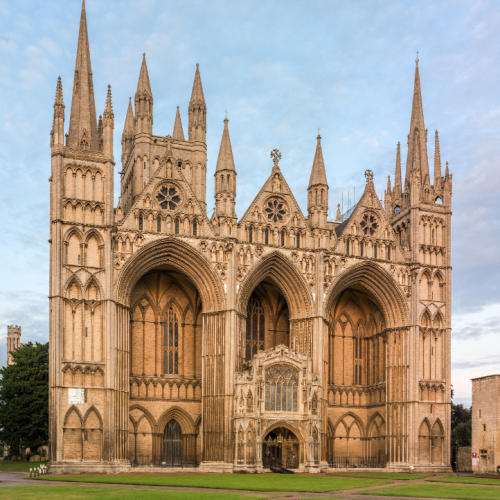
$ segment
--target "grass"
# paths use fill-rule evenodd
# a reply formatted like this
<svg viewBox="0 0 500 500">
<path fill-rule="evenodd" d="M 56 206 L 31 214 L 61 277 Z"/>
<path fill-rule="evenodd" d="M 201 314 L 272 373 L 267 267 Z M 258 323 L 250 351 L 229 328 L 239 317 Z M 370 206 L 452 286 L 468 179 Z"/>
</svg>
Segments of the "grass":
<svg viewBox="0 0 500 500">
<path fill-rule="evenodd" d="M 272 498 L 272 496 L 266 495 L 249 495 L 229 493 L 189 492 L 142 489 L 99 487 L 90 487 L 55 485 L 45 485 L 43 486 L 27 486 L 5 487 L 1 488 L 1 496 L 2 500 L 18 500 L 21 498 L 35 498 L 38 500 L 157 500 L 161 499 L 176 500 L 262 500 Z"/>
<path fill-rule="evenodd" d="M 375 490 L 363 491 L 357 494 L 390 497 L 436 498 L 441 499 L 466 500 L 500 500 L 500 488 L 477 487 L 471 486 L 457 486 L 437 484 L 428 484 L 416 483 L 406 485 L 377 489 Z"/>
<path fill-rule="evenodd" d="M 0 472 L 29 472 L 31 468 L 38 468 L 42 464 L 47 466 L 48 461 L 42 462 L 15 461 L 8 461 L 2 460 L 4 461 L 0 461 Z"/>
<path fill-rule="evenodd" d="M 117 476 L 113 475 L 99 476 L 70 476 L 44 477 L 39 480 L 95 483 L 140 485 L 190 487 L 259 491 L 288 492 L 325 492 L 346 490 L 356 488 L 389 484 L 391 482 L 377 480 L 371 481 L 367 480 L 359 481 L 355 479 L 343 478 L 332 478 L 308 476 L 270 475 L 223 475 L 203 476 L 199 475 L 185 476 Z"/>
<path fill-rule="evenodd" d="M 433 474 L 420 474 L 398 473 L 372 473 L 374 474 L 366 473 L 333 473 L 330 475 L 337 477 L 351 477 L 358 478 L 375 479 L 398 480 L 414 480 L 421 479 L 433 476 Z"/>
<path fill-rule="evenodd" d="M 475 476 L 448 476 L 443 478 L 432 479 L 429 481 L 436 482 L 452 483 L 469 484 L 492 485 L 496 486 L 500 486 L 500 476 L 499 479 L 474 477 Z"/>
</svg>

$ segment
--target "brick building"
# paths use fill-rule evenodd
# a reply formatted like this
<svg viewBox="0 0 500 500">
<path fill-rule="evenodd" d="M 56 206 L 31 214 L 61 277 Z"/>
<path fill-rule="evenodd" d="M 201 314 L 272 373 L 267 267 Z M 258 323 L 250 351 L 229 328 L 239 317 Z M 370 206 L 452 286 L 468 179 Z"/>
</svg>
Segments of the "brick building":
<svg viewBox="0 0 500 500">
<path fill-rule="evenodd" d="M 203 470 L 261 469 L 270 465 L 270 455 L 293 467 L 313 472 L 349 463 L 364 466 L 442 470 L 449 468 L 451 291 L 450 243 L 452 179 L 447 167 L 442 176 L 438 134 L 435 138 L 434 176 L 430 173 L 417 59 L 405 173 L 401 166 L 401 149 L 398 143 L 394 188 L 389 179 L 383 207 L 375 191 L 372 171 L 366 170 L 366 188 L 355 208 L 328 220 L 329 188 L 320 135 L 311 145 L 312 166 L 308 191 L 307 214 L 303 214 L 286 181 L 287 161 L 274 149 L 268 177 L 243 217 L 236 215 L 237 174 L 226 117 L 224 121 L 215 177 L 215 210 L 209 218 L 206 197 L 207 155 L 207 110 L 200 70 L 197 65 L 187 113 L 187 137 L 177 108 L 172 134 L 153 133 L 153 95 L 144 54 L 135 97 L 129 101 L 122 137 L 121 198 L 114 206 L 113 112 L 110 87 L 102 117 L 96 115 L 86 16 L 83 4 L 68 132 L 65 137 L 65 111 L 61 79 L 57 84 L 51 144 L 50 416 L 51 468 L 56 472 L 127 470 L 132 465 L 191 465 Z"/>
<path fill-rule="evenodd" d="M 472 462 L 472 469 L 474 473 L 497 473 L 497 467 L 500 466 L 500 374 L 493 375 L 472 379 L 472 443 L 471 452 L 477 454 L 476 463 Z"/>
</svg>

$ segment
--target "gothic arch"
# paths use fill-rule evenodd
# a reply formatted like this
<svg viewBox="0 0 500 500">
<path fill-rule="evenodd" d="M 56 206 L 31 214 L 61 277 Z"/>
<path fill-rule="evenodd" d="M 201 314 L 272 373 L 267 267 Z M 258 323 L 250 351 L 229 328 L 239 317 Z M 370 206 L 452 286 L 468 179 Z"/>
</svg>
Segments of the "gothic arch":
<svg viewBox="0 0 500 500">
<path fill-rule="evenodd" d="M 103 421 L 99 411 L 98 410 L 95 406 L 96 405 L 92 405 L 86 412 L 83 418 L 83 425 L 85 428 L 87 421 L 87 420 L 91 413 L 93 412 L 96 416 L 99 421 L 100 425 L 100 429 L 103 429 Z"/>
<path fill-rule="evenodd" d="M 341 272 L 331 288 L 326 295 L 324 313 L 329 315 L 335 299 L 343 290 L 351 286 L 357 285 L 361 285 L 373 294 L 384 317 L 384 321 L 387 328 L 403 326 L 408 322 L 409 314 L 406 303 L 401 291 L 390 274 L 377 264 L 372 262 L 362 262 L 354 265 Z"/>
<path fill-rule="evenodd" d="M 74 405 L 72 405 L 67 411 L 64 418 L 64 423 L 63 427 L 66 427 L 67 421 L 72 412 L 74 411 L 79 418 L 80 420 L 80 426 L 83 427 L 84 420 L 78 408 Z"/>
<path fill-rule="evenodd" d="M 271 423 L 266 429 L 262 431 L 262 435 L 264 438 L 268 434 L 275 429 L 279 427 L 283 427 L 293 432 L 301 444 L 305 443 L 304 442 L 304 437 L 300 429 L 288 421 L 283 421 L 282 420 L 275 422 Z"/>
<path fill-rule="evenodd" d="M 79 228 L 78 228 L 74 226 L 67 230 L 63 238 L 63 242 L 68 243 L 70 238 L 74 233 L 79 239 L 81 244 L 84 240 L 84 235 Z"/>
<path fill-rule="evenodd" d="M 92 228 L 91 230 L 86 233 L 84 239 L 84 243 L 88 243 L 88 242 L 93 235 L 97 240 L 99 245 L 104 245 L 104 241 L 102 236 L 99 231 L 95 230 L 97 229 Z M 101 204 L 95 204 L 96 207 L 100 205 Z"/>
<path fill-rule="evenodd" d="M 290 319 L 295 319 L 309 316 L 312 312 L 313 299 L 307 285 L 302 275 L 287 257 L 278 251 L 274 251 L 260 259 L 260 260 L 254 268 L 250 270 L 243 280 L 240 287 L 238 297 L 238 303 L 237 310 L 245 316 L 249 299 L 254 289 L 266 278 L 272 278 L 281 290 L 287 302 L 290 313 Z"/>
<path fill-rule="evenodd" d="M 151 426 L 151 429 L 154 429 L 156 427 L 156 423 L 155 419 L 149 410 L 148 410 L 144 407 L 138 404 L 133 404 L 129 409 L 129 417 L 136 426 L 139 422 L 140 418 L 136 423 L 133 418 L 130 414 L 133 410 L 139 410 L 143 412 L 143 414 L 148 420 Z"/>
<path fill-rule="evenodd" d="M 143 246 L 127 261 L 120 274 L 116 288 L 117 292 L 117 301 L 128 307 L 133 288 L 139 279 L 148 272 L 162 265 L 170 265 L 182 272 L 191 280 L 198 290 L 202 301 L 204 312 L 219 311 L 225 308 L 225 296 L 220 276 L 216 272 L 205 257 L 186 243 L 174 237 L 154 241 Z"/>
<path fill-rule="evenodd" d="M 141 311 L 141 315 L 142 314 L 144 309 L 147 307 L 142 305 L 142 301 L 145 299 L 148 303 L 150 308 L 152 308 L 153 313 L 157 318 L 159 315 L 157 309 L 155 305 L 151 299 L 147 294 L 142 294 L 134 303 L 131 307 L 131 311 L 135 311 L 135 310 L 138 306 Z"/>
<path fill-rule="evenodd" d="M 193 421 L 190 415 L 183 409 L 177 406 L 174 406 L 165 411 L 158 420 L 156 428 L 156 433 L 162 433 L 166 425 L 170 420 L 174 419 L 180 424 L 181 428 L 183 434 L 195 434 L 195 426 Z"/>
<path fill-rule="evenodd" d="M 80 296 L 81 297 L 77 300 L 81 300 L 83 296 L 83 290 L 84 288 L 79 278 L 76 274 L 73 274 L 68 280 L 65 286 L 64 285 L 65 294 L 67 299 L 71 299 L 68 296 L 69 292 L 73 284 L 75 284 L 78 288 Z"/>
<path fill-rule="evenodd" d="M 340 423 L 343 423 L 347 431 L 349 432 L 352 426 L 347 426 L 344 419 L 348 416 L 352 417 L 356 422 L 359 428 L 361 434 L 361 438 L 366 436 L 366 428 L 363 422 L 359 416 L 354 413 L 349 411 L 349 412 L 344 413 L 337 421 L 337 422 L 334 427 L 334 429 L 335 433 L 337 428 Z"/>
<path fill-rule="evenodd" d="M 82 290 L 82 297 L 85 297 L 85 300 L 90 300 L 87 298 L 87 294 L 89 290 L 93 283 L 95 285 L 99 292 L 99 294 L 101 301 L 104 296 L 103 289 L 101 285 L 97 279 L 94 275 L 91 275 L 84 286 Z"/>
</svg>

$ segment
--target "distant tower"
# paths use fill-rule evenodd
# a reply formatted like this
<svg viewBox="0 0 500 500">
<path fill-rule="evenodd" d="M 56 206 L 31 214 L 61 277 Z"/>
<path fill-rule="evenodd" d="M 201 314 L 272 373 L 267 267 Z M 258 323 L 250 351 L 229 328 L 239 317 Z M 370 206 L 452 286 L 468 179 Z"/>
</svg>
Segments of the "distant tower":
<svg viewBox="0 0 500 500">
<path fill-rule="evenodd" d="M 14 364 L 13 363 L 12 352 L 17 350 L 20 346 L 21 326 L 14 326 L 12 325 L 7 327 L 8 331 L 7 338 L 7 366 Z"/>
</svg>

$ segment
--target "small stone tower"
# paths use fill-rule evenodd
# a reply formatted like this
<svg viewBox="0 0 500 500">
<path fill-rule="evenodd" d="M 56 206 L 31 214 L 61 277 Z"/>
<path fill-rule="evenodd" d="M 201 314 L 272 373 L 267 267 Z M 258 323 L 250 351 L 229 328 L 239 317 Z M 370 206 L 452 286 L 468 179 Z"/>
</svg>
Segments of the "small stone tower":
<svg viewBox="0 0 500 500">
<path fill-rule="evenodd" d="M 13 364 L 12 354 L 11 353 L 16 350 L 20 347 L 21 326 L 11 325 L 7 327 L 8 331 L 7 338 L 7 366 Z"/>
</svg>

